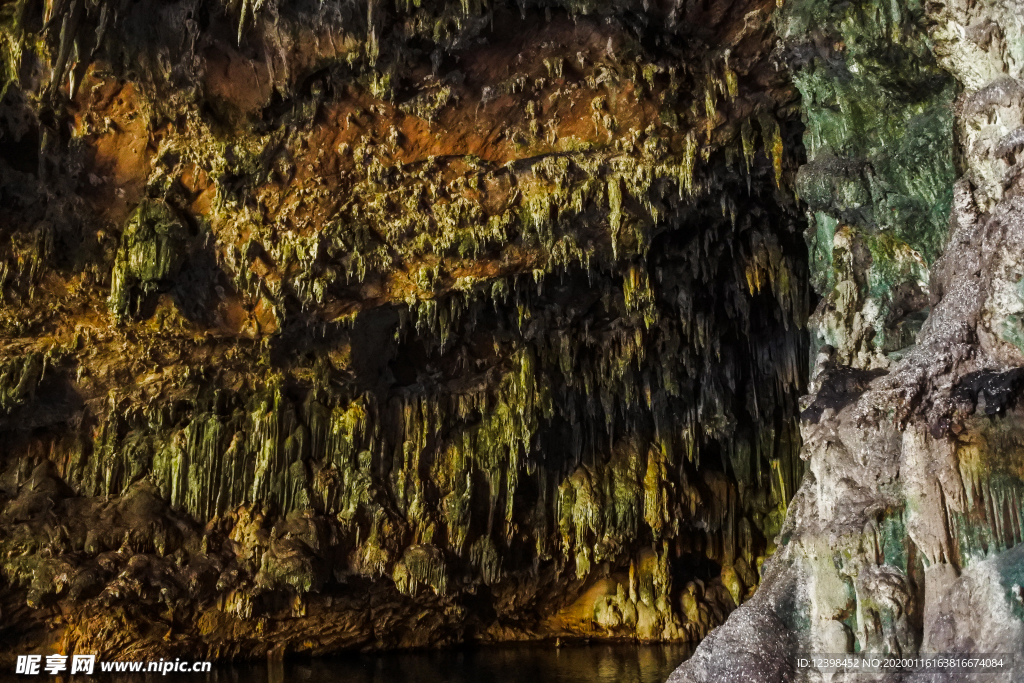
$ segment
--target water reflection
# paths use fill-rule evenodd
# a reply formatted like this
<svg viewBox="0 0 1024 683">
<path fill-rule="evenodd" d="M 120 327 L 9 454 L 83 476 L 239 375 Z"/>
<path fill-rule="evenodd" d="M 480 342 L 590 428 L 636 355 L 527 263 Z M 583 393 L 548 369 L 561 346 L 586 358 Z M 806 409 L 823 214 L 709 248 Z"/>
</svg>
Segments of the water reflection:
<svg viewBox="0 0 1024 683">
<path fill-rule="evenodd" d="M 645 646 L 621 644 L 583 645 L 557 648 L 551 643 L 510 646 L 480 647 L 441 651 L 346 655 L 325 659 L 222 666 L 207 674 L 169 674 L 165 676 L 150 674 L 120 675 L 100 674 L 87 678 L 97 683 L 265 683 L 642 683 L 663 683 L 671 672 L 693 652 L 687 645 L 667 645 Z"/>
</svg>

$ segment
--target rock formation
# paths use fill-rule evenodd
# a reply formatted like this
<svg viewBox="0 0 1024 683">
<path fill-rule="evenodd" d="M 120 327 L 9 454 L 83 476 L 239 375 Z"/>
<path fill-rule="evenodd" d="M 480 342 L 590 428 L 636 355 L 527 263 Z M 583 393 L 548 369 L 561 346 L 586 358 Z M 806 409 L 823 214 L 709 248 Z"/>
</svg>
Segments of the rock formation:
<svg viewBox="0 0 1024 683">
<path fill-rule="evenodd" d="M 984 676 L 976 680 L 1018 680 L 1024 643 L 1021 433 L 1024 409 L 1019 403 L 1024 362 L 1020 317 L 1024 307 L 1024 177 L 1020 160 L 1024 147 L 1024 15 L 1016 2 L 954 2 L 913 4 L 808 2 L 788 4 L 777 14 L 780 39 L 806 107 L 808 164 L 798 171 L 797 184 L 812 213 L 812 282 L 823 297 L 812 317 L 814 369 L 800 419 L 806 472 L 757 594 L 703 642 L 694 658 L 673 674 L 672 682 L 827 680 L 794 667 L 794 653 L 1017 653 L 1017 678 Z M 924 681 L 975 680 L 960 676 L 882 674 L 831 680 Z"/>
<path fill-rule="evenodd" d="M 3 655 L 46 650 L 132 659 L 178 656 L 227 658 L 572 636 L 697 641 L 753 593 L 781 526 L 802 475 L 798 402 L 807 382 L 811 272 L 852 283 L 829 328 L 834 347 L 851 312 L 875 301 L 870 325 L 897 347 L 911 337 L 925 291 L 917 282 L 942 245 L 930 191 L 945 194 L 952 82 L 930 63 L 910 76 L 944 84 L 910 144 L 930 175 L 909 177 L 895 160 L 877 182 L 899 183 L 871 226 L 904 225 L 887 212 L 913 214 L 913 232 L 883 239 L 836 227 L 823 178 L 856 184 L 861 163 L 834 174 L 821 152 L 821 178 L 796 173 L 805 159 L 799 94 L 779 53 L 774 2 L 435 1 L 3 0 L 0 7 L 0 607 Z M 863 290 L 857 257 L 829 255 L 830 235 L 850 234 L 848 255 L 873 244 L 907 284 L 897 291 Z M 816 248 L 835 268 L 809 267 L 800 185 L 821 207 Z M 880 361 L 868 341 L 841 353 L 864 353 L 869 373 Z M 867 159 L 903 132 L 863 148 Z"/>
<path fill-rule="evenodd" d="M 795 652 L 1024 652 L 1024 568 L 1020 556 L 1024 363 L 1024 41 L 1020 8 L 1011 0 L 888 3 L 877 0 L 540 1 L 216 0 L 0 0 L 0 660 L 25 651 L 81 652 L 126 659 L 179 655 L 226 658 L 564 637 L 704 641 L 673 679 L 680 682 L 808 680 L 793 664 Z"/>
</svg>

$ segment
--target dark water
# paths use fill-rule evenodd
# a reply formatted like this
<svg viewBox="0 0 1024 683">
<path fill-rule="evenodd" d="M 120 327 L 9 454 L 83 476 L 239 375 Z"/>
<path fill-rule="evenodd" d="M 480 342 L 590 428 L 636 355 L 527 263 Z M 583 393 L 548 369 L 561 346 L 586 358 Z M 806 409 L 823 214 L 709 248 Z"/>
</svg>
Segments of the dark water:
<svg viewBox="0 0 1024 683">
<path fill-rule="evenodd" d="M 72 680 L 111 683 L 333 683 L 663 683 L 674 669 L 693 652 L 687 645 L 575 645 L 558 648 L 549 643 L 485 647 L 440 651 L 391 653 L 366 655 L 355 654 L 325 659 L 290 661 L 268 664 L 239 664 L 216 667 L 208 674 L 96 674 L 92 676 L 77 676 Z M 21 681 L 50 679 L 46 675 L 18 677 Z"/>
</svg>

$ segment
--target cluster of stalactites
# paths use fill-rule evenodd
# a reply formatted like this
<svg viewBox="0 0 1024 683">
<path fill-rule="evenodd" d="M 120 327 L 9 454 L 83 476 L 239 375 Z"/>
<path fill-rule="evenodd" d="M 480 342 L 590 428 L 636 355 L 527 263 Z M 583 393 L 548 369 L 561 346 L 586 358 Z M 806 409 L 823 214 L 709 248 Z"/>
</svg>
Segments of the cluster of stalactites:
<svg viewBox="0 0 1024 683">
<path fill-rule="evenodd" d="M 352 197 L 321 227 L 306 236 L 284 230 L 270 236 L 266 226 L 241 224 L 238 230 L 269 236 L 246 246 L 243 252 L 263 249 L 277 266 L 282 279 L 267 282 L 276 309 L 285 310 L 284 296 L 295 297 L 303 308 L 324 305 L 338 281 L 362 282 L 369 276 L 402 270 L 410 282 L 404 299 L 411 305 L 427 305 L 444 290 L 470 291 L 488 286 L 490 281 L 469 275 L 453 278 L 447 271 L 484 256 L 492 257 L 512 244 L 520 244 L 536 254 L 535 272 L 544 275 L 575 267 L 609 268 L 631 259 L 646 260 L 653 238 L 661 231 L 688 228 L 680 219 L 686 207 L 710 195 L 712 173 L 697 173 L 697 151 L 708 161 L 714 146 L 698 144 L 696 133 L 691 131 L 682 150 L 670 154 L 662 147 L 662 139 L 652 127 L 629 144 L 629 149 L 600 149 L 547 154 L 530 161 L 497 166 L 474 157 L 431 158 L 414 164 L 382 163 L 383 147 L 365 139 L 351 149 L 357 177 L 349 191 Z M 762 243 L 752 246 L 746 278 L 753 292 L 767 282 L 789 318 L 802 327 L 806 300 L 795 272 L 772 239 L 775 226 L 766 226 Z M 726 164 L 750 180 L 756 136 L 748 121 L 737 150 L 726 150 Z M 759 112 L 765 156 L 781 173 L 782 151 L 781 126 L 770 114 Z M 252 289 L 251 255 L 227 263 L 246 292 Z M 745 219 L 729 192 L 722 192 L 722 210 L 734 226 Z M 500 210 L 488 209 L 480 197 L 492 195 L 496 187 L 507 197 Z M 596 220 L 607 225 L 606 237 L 581 237 Z M 640 314 L 651 316 L 643 300 L 628 299 Z M 704 234 L 705 248 L 721 236 Z"/>
<path fill-rule="evenodd" d="M 578 577 L 628 552 L 635 538 L 670 539 L 708 514 L 708 504 L 687 477 L 700 465 L 701 446 L 716 440 L 724 468 L 735 479 L 741 509 L 761 509 L 761 535 L 771 539 L 800 476 L 799 441 L 793 422 L 778 416 L 796 414 L 801 349 L 795 324 L 765 339 L 748 339 L 752 355 L 721 354 L 722 324 L 691 300 L 686 310 L 666 308 L 659 283 L 640 262 L 623 273 L 619 304 L 634 325 L 587 331 L 586 322 L 545 304 L 541 288 L 524 287 L 514 280 L 477 302 L 455 294 L 405 320 L 399 340 L 410 335 L 439 339 L 435 353 L 458 353 L 460 336 L 481 326 L 482 307 L 503 313 L 521 336 L 503 351 L 500 382 L 468 393 L 404 392 L 380 403 L 369 394 L 353 400 L 332 399 L 329 391 L 313 389 L 301 406 L 284 397 L 280 384 L 271 382 L 250 394 L 174 410 L 154 406 L 137 413 L 122 413 L 116 392 L 90 446 L 78 440 L 62 463 L 65 477 L 85 494 L 117 495 L 143 475 L 153 478 L 170 504 L 201 520 L 214 519 L 242 505 L 259 504 L 278 513 L 311 508 L 333 516 L 357 537 L 359 571 L 391 576 L 404 592 L 427 586 L 443 593 L 450 580 L 445 558 L 463 558 L 486 583 L 499 582 L 504 572 L 501 548 L 528 519 L 538 559 L 570 558 Z M 539 440 L 557 419 L 570 430 L 573 452 L 559 456 L 538 451 Z M 735 557 L 736 513 L 729 520 L 713 512 L 716 556 Z M 742 390 L 754 430 L 736 429 L 743 417 L 732 413 L 735 395 Z M 523 510 L 516 494 L 525 476 L 538 500 L 534 510 Z M 758 266 L 768 282 L 781 279 L 770 255 Z M 474 481 L 485 482 L 486 498 L 480 501 Z M 753 297 L 758 291 L 745 284 L 736 290 Z M 402 548 L 420 548 L 407 557 Z M 316 386 L 329 387 L 326 375 Z"/>
</svg>

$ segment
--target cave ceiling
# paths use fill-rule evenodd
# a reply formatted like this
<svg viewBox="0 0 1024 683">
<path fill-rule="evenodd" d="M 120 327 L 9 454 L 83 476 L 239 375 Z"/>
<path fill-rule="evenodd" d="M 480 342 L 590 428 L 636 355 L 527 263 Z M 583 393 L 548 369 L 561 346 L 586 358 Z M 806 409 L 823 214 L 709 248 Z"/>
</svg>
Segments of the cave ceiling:
<svg viewBox="0 0 1024 683">
<path fill-rule="evenodd" d="M 800 190 L 823 206 L 828 181 L 847 177 L 822 161 L 808 172 L 800 94 L 778 48 L 773 2 L 286 2 L 18 0 L 0 4 L 0 573 L 1 635 L 22 649 L 45 642 L 101 653 L 205 652 L 210 658 L 571 636 L 697 641 L 754 591 L 802 476 L 798 412 L 808 373 L 808 319 L 815 306 Z M 833 226 L 811 214 L 811 240 Z"/>
</svg>

